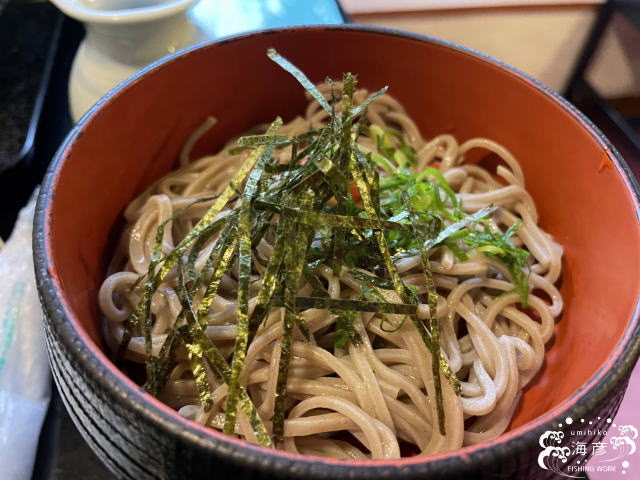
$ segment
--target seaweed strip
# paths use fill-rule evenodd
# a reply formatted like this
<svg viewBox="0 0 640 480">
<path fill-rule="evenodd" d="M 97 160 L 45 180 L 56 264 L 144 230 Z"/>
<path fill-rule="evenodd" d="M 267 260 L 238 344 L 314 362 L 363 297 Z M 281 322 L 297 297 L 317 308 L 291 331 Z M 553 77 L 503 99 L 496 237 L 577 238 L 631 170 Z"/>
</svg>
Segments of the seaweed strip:
<svg viewBox="0 0 640 480">
<path fill-rule="evenodd" d="M 310 145 L 308 155 L 309 161 L 304 164 L 290 175 L 284 183 L 280 186 L 272 197 L 273 200 L 283 200 L 281 197 L 288 195 L 294 190 L 302 188 L 303 186 L 310 187 L 315 181 L 320 180 L 326 175 L 323 171 L 329 172 L 333 170 L 333 164 L 329 159 L 323 160 L 322 156 L 328 157 L 327 152 L 331 131 L 329 127 L 325 127 L 319 137 Z"/>
<path fill-rule="evenodd" d="M 297 310 L 316 309 L 323 309 L 331 311 L 346 311 L 373 312 L 391 314 L 413 315 L 417 313 L 417 305 L 414 303 L 395 303 L 380 301 L 381 302 L 352 299 L 348 299 L 325 297 L 296 297 L 294 304 Z M 276 307 L 285 306 L 285 301 L 283 296 L 274 295 L 272 299 L 272 306 Z"/>
<path fill-rule="evenodd" d="M 355 329 L 353 324 L 354 320 L 352 316 L 345 314 L 343 310 L 338 308 L 332 308 L 329 304 L 326 308 L 336 317 L 336 338 L 335 345 L 339 348 L 344 348 L 349 339 L 356 345 L 360 345 L 362 341 L 360 336 Z M 316 275 L 308 265 L 303 270 L 303 275 L 312 288 L 315 295 L 321 300 L 326 299 L 330 299 L 330 295 Z M 305 307 L 302 303 L 299 296 L 295 301 L 298 309 L 303 310 L 307 308 L 317 308 L 315 307 Z"/>
<path fill-rule="evenodd" d="M 204 230 L 212 223 L 215 217 L 225 206 L 257 162 L 266 147 L 264 145 L 259 147 L 250 154 L 245 162 L 236 173 L 224 191 L 218 196 L 213 204 L 192 231 L 188 233 L 170 253 L 161 260 L 159 257 L 162 235 L 164 231 L 164 224 L 160 225 L 156 233 L 156 242 L 151 260 L 144 291 L 136 307 L 125 325 L 139 325 L 142 321 L 145 340 L 147 379 L 151 378 L 155 383 L 155 362 L 152 354 L 150 333 L 152 322 L 150 315 L 152 296 L 160 283 L 175 264 Z M 268 129 L 268 134 L 273 134 L 282 124 L 282 120 L 278 117 Z M 125 351 L 131 336 L 126 334 L 122 337 L 128 341 L 120 343 L 119 355 Z M 161 269 L 156 273 L 155 268 L 161 262 Z"/>
<path fill-rule="evenodd" d="M 182 337 L 192 364 L 198 370 L 193 372 L 203 407 L 207 410 L 208 399 L 211 392 L 209 387 L 209 392 L 204 391 L 205 385 L 209 386 L 204 367 L 205 359 L 213 369 L 215 374 L 222 380 L 228 384 L 230 379 L 231 372 L 228 364 L 218 349 L 205 334 L 204 327 L 198 321 L 192 307 L 190 299 L 179 270 L 179 297 L 183 309 L 181 313 L 186 321 L 175 327 Z M 239 401 L 241 410 L 246 415 L 260 445 L 272 447 L 272 443 L 268 432 L 265 427 L 245 389 L 240 386 Z"/>
<path fill-rule="evenodd" d="M 208 269 L 211 268 L 211 255 L 209 256 L 208 261 L 199 276 L 195 270 L 195 263 L 199 253 L 204 246 L 219 229 L 229 225 L 230 223 L 234 223 L 237 217 L 237 212 L 233 211 L 228 215 L 214 222 L 204 229 L 193 244 L 190 251 L 185 264 L 187 277 L 188 281 L 197 281 L 201 282 Z"/>
<path fill-rule="evenodd" d="M 355 270 L 350 270 L 348 274 L 360 281 L 363 281 L 381 289 L 386 290 L 393 290 L 394 288 L 393 284 L 387 279 L 384 279 L 374 275 Z"/>
<path fill-rule="evenodd" d="M 272 217 L 273 216 L 271 212 L 258 212 L 256 216 L 255 225 L 252 231 L 252 248 L 256 247 L 264 236 L 271 224 L 270 222 Z"/>
<path fill-rule="evenodd" d="M 151 382 L 148 378 L 143 387 L 146 391 L 155 396 L 164 388 L 167 379 L 172 369 L 175 364 L 174 353 L 178 345 L 179 336 L 177 332 L 177 327 L 184 322 L 184 315 L 180 314 L 177 318 L 171 330 L 168 334 L 164 342 L 156 359 L 156 363 L 155 378 Z"/>
<path fill-rule="evenodd" d="M 145 389 L 155 396 L 165 385 L 167 377 L 174 362 L 172 356 L 175 349 L 177 347 L 178 329 L 185 321 L 185 315 L 183 310 L 178 316 L 164 342 L 158 355 L 155 359 L 154 374 L 152 377 L 147 377 L 145 384 Z M 225 229 L 221 234 L 212 251 L 203 270 L 192 283 L 187 296 L 193 296 L 201 286 L 208 270 L 214 262 L 218 266 L 219 259 L 225 255 L 221 255 L 225 248 L 229 248 L 229 240 L 235 231 L 235 224 L 232 220 L 236 215 L 234 211 L 230 215 L 219 220 L 218 222 L 225 220 L 226 225 Z M 192 268 L 190 265 L 183 265 L 181 260 L 179 274 L 184 275 L 185 266 L 188 269 Z M 219 270 L 223 272 L 226 266 L 222 265 Z M 179 278 L 184 284 L 184 279 Z M 208 228 L 213 227 L 212 223 Z M 199 237 L 198 241 L 203 237 Z M 235 245 L 230 248 L 235 248 Z"/>
<path fill-rule="evenodd" d="M 251 242 L 251 201 L 255 193 L 267 159 L 271 157 L 274 147 L 269 145 L 265 150 L 259 162 L 249 176 L 242 195 L 239 216 L 238 234 L 239 238 L 239 272 L 236 315 L 237 323 L 237 331 L 231 368 L 225 415 L 224 432 L 230 435 L 234 434 L 239 390 L 240 385 L 239 381 L 247 350 L 249 331 L 249 319 L 248 315 L 249 291 L 252 259 Z"/>
<path fill-rule="evenodd" d="M 453 374 L 453 378 L 449 377 L 449 381 L 455 379 L 453 385 L 457 387 L 456 391 L 459 392 L 460 388 L 459 382 L 442 356 L 440 349 L 440 326 L 436 315 L 437 305 L 437 297 L 436 288 L 431 269 L 428 252 L 425 248 L 421 237 L 425 234 L 424 229 L 419 227 L 419 219 L 415 212 L 411 209 L 406 193 L 407 192 L 403 192 L 408 209 L 412 222 L 413 230 L 417 240 L 426 285 L 429 311 L 429 330 L 431 339 L 432 371 L 435 387 L 439 429 L 441 434 L 445 436 L 446 430 L 444 420 L 444 406 L 441 379 L 439 374 L 440 370 L 449 374 Z"/>
<path fill-rule="evenodd" d="M 374 101 L 382 95 L 386 93 L 388 89 L 388 86 L 386 86 L 381 89 L 370 96 L 361 104 L 355 107 L 347 119 L 348 122 L 357 116 L 363 111 Z"/>
<path fill-rule="evenodd" d="M 287 240 L 287 234 L 289 230 L 289 225 L 284 219 L 280 219 L 277 229 L 276 240 L 269 263 L 263 275 L 262 284 L 257 296 L 257 300 L 249 320 L 249 343 L 252 340 L 259 326 L 267 315 L 272 297 L 276 288 L 276 284 L 286 250 Z"/>
<path fill-rule="evenodd" d="M 149 274 L 145 283 L 145 293 L 143 313 L 139 320 L 142 324 L 143 333 L 145 345 L 145 363 L 146 377 L 154 383 L 156 382 L 156 363 L 152 349 L 152 341 L 151 332 L 153 324 L 153 317 L 151 312 L 152 300 L 153 294 L 148 292 L 154 292 L 159 284 L 154 274 L 156 267 L 161 256 L 162 241 L 166 224 L 164 222 L 157 227 L 154 248 L 151 256 L 148 270 Z M 140 303 L 143 303 L 141 298 Z"/>
<path fill-rule="evenodd" d="M 283 324 L 283 331 L 280 346 L 280 355 L 278 363 L 278 371 L 276 389 L 272 431 L 274 439 L 274 442 L 277 446 L 282 441 L 284 430 L 284 404 L 286 397 L 286 386 L 288 375 L 289 362 L 291 351 L 291 336 L 296 313 L 295 307 L 290 300 L 288 306 L 287 301 L 291 295 L 292 286 L 288 283 L 293 281 L 294 270 L 297 263 L 297 254 L 296 241 L 298 240 L 296 235 L 297 225 L 285 218 L 281 218 L 279 221 L 285 223 L 283 236 L 289 237 L 289 241 L 285 243 L 284 249 L 284 295 L 282 304 L 285 308 Z"/>
<path fill-rule="evenodd" d="M 322 107 L 328 113 L 332 116 L 332 109 L 324 97 L 313 83 L 307 78 L 305 74 L 294 65 L 290 61 L 278 54 L 276 50 L 270 47 L 267 51 L 268 57 L 275 62 L 282 68 L 293 76 L 313 97 Z"/>
<path fill-rule="evenodd" d="M 213 267 L 213 271 L 203 297 L 198 307 L 196 318 L 201 325 L 206 326 L 206 316 L 209 311 L 218 289 L 222 277 L 228 269 L 234 258 L 238 242 L 237 229 L 236 225 L 229 224 L 230 226 L 228 234 L 221 238 L 221 245 L 218 256 L 216 258 Z"/>
<path fill-rule="evenodd" d="M 206 290 L 198 309 L 197 316 L 199 322 L 204 324 L 204 319 L 211 306 L 216 294 L 222 277 L 224 273 L 228 268 L 233 258 L 235 251 L 235 247 L 240 240 L 237 236 L 229 241 L 216 261 L 217 264 L 211 277 L 209 285 Z M 270 157 L 273 152 L 273 146 L 261 150 L 260 155 L 260 162 L 264 163 Z M 247 237 L 247 247 L 249 251 L 248 257 L 250 262 L 251 237 Z M 238 234 L 238 228 L 235 227 L 236 234 Z M 256 187 L 254 185 L 251 190 L 254 191 Z"/>
<path fill-rule="evenodd" d="M 156 241 L 154 245 L 158 244 L 157 242 L 159 237 L 161 239 L 162 235 L 158 236 L 158 229 L 162 227 L 162 234 L 164 233 L 164 229 L 167 224 L 177 218 L 187 210 L 198 203 L 202 203 L 216 199 L 218 195 L 213 196 L 198 198 L 176 212 L 169 218 L 165 220 L 159 224 L 156 230 Z M 131 287 L 131 289 L 135 288 L 141 281 L 149 275 L 149 270 L 146 274 L 141 274 Z M 165 260 L 163 259 L 158 261 L 161 262 Z"/>
<path fill-rule="evenodd" d="M 298 327 L 300 331 L 307 341 L 310 341 L 311 337 L 311 333 L 307 324 L 302 314 L 298 313 L 297 313 L 295 317 L 295 323 Z"/>
<path fill-rule="evenodd" d="M 343 171 L 346 164 L 351 146 L 352 135 L 351 124 L 348 120 L 353 107 L 353 98 L 357 81 L 356 77 L 352 74 L 347 72 L 343 74 L 342 108 L 339 135 L 339 142 L 338 161 Z M 335 227 L 332 232 L 332 246 L 331 267 L 334 275 L 339 276 L 344 263 L 346 238 L 347 232 L 343 227 Z M 339 194 L 334 197 L 336 201 L 335 212 L 339 215 L 343 215 L 346 210 L 345 203 L 346 199 L 344 194 Z M 336 190 L 341 193 L 347 191 L 346 178 L 337 178 Z"/>
<path fill-rule="evenodd" d="M 302 274 L 307 246 L 308 231 L 306 227 L 285 217 L 280 220 L 292 224 L 290 228 L 285 228 L 285 235 L 290 237 L 284 258 L 284 293 L 283 300 L 284 310 L 283 333 L 280 346 L 280 353 L 273 420 L 273 435 L 276 445 L 282 441 L 284 432 L 284 412 L 289 365 L 291 353 L 292 333 L 293 326 L 297 323 L 298 315 L 298 309 L 296 305 L 296 297 L 300 278 Z M 302 198 L 302 206 L 307 206 L 313 198 L 307 195 Z"/>
<path fill-rule="evenodd" d="M 411 303 L 417 299 L 411 298 L 410 291 L 402 281 L 392 260 L 383 231 L 373 231 L 384 259 L 386 267 L 396 292 L 404 303 Z M 349 167 L 361 196 L 366 213 L 371 217 L 376 218 L 377 214 L 367 187 L 367 185 L 362 175 L 358 168 L 358 162 L 353 154 L 350 159 Z M 409 317 L 420 333 L 426 347 L 432 352 L 440 348 L 419 318 L 414 314 L 410 314 Z M 442 396 L 436 398 L 439 419 L 440 431 L 445 435 L 444 422 L 444 409 Z M 441 365 L 434 357 L 432 361 L 437 364 L 440 370 Z M 439 373 L 434 378 L 435 383 L 439 378 Z"/>
<path fill-rule="evenodd" d="M 240 137 L 236 142 L 239 147 L 249 147 L 265 145 L 270 145 L 274 146 L 287 145 L 290 143 L 289 136 L 280 134 L 276 135 L 264 134 L 262 135 L 253 135 Z"/>
<path fill-rule="evenodd" d="M 211 299 L 215 294 L 222 276 L 232 261 L 236 243 L 236 227 L 235 222 L 229 220 L 211 252 L 203 270 L 189 288 L 188 295 L 193 296 L 202 285 L 209 269 L 213 269 L 208 289 L 212 292 Z M 176 346 L 177 331 L 185 321 L 185 314 L 182 310 L 162 346 L 156 361 L 155 377 L 145 384 L 149 392 L 156 392 L 163 388 L 172 363 L 171 356 Z M 206 328 L 205 315 L 200 314 L 200 323 Z M 233 220 L 236 216 L 235 211 L 224 219 Z M 181 269 L 178 274 L 184 274 L 184 268 L 180 260 Z"/>
<path fill-rule="evenodd" d="M 331 136 L 331 129 L 327 127 L 322 130 L 322 131 L 316 142 L 309 151 L 307 155 L 310 162 L 316 166 L 320 171 L 326 174 L 333 169 L 335 165 L 326 153 L 327 146 Z"/>
<path fill-rule="evenodd" d="M 374 220 L 378 220 L 378 216 L 369 191 L 368 186 L 361 172 L 358 168 L 358 164 L 354 155 L 350 155 L 349 168 L 354 179 L 354 181 L 359 192 L 366 212 L 369 218 Z M 386 240 L 382 231 L 378 230 L 374 230 L 374 234 L 385 263 L 392 282 L 400 298 L 404 300 L 406 296 L 406 288 L 402 281 L 392 260 Z"/>
<path fill-rule="evenodd" d="M 294 218 L 299 222 L 316 228 L 323 227 L 327 227 L 349 229 L 371 229 L 401 231 L 411 231 L 411 227 L 408 225 L 383 220 L 357 217 L 346 215 L 339 215 L 314 211 L 302 210 L 261 200 L 257 200 L 252 204 L 256 209 L 285 214 Z"/>
<path fill-rule="evenodd" d="M 206 413 L 213 407 L 212 389 L 208 379 L 203 357 L 197 353 L 193 346 L 187 345 L 188 356 L 191 363 L 191 367 L 199 397 L 201 405 Z M 184 312 L 193 317 L 193 307 L 189 293 L 185 284 L 184 277 L 183 266 L 181 261 L 178 262 L 178 295 Z"/>
<path fill-rule="evenodd" d="M 223 209 L 231 198 L 236 192 L 247 176 L 261 157 L 267 146 L 262 144 L 250 154 L 224 190 L 218 197 L 214 203 L 202 218 L 190 232 L 184 237 L 170 254 L 164 260 L 161 270 L 157 275 L 161 281 L 168 272 L 207 226 L 211 224 L 216 215 Z M 267 134 L 273 134 L 282 124 L 282 120 L 278 117 L 270 126 L 267 131 Z"/>
<path fill-rule="evenodd" d="M 184 341 L 190 355 L 195 355 L 206 360 L 214 370 L 217 376 L 224 381 L 228 383 L 230 372 L 229 366 L 226 361 L 218 349 L 206 336 L 202 328 L 192 315 L 188 315 L 188 321 L 178 329 Z M 247 417 L 260 446 L 274 447 L 270 436 L 264 424 L 247 393 L 245 389 L 241 387 L 239 395 L 240 408 Z"/>
</svg>

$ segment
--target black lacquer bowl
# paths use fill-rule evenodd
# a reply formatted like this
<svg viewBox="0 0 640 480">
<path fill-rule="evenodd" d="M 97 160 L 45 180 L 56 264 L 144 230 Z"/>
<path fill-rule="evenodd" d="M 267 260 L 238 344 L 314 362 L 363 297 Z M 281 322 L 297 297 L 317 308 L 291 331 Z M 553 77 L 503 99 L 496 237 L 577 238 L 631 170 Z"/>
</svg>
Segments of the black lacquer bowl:
<svg viewBox="0 0 640 480">
<path fill-rule="evenodd" d="M 41 190 L 35 223 L 34 246 L 38 285 L 46 316 L 47 343 L 55 379 L 69 412 L 85 439 L 114 473 L 121 478 L 227 478 L 231 475 L 253 478 L 427 478 L 554 478 L 551 468 L 566 469 L 578 458 L 538 466 L 539 438 L 546 431 L 564 431 L 567 446 L 573 439 L 565 418 L 592 418 L 594 430 L 615 414 L 639 352 L 637 308 L 640 284 L 640 262 L 637 187 L 625 164 L 599 131 L 561 97 L 523 74 L 488 57 L 435 39 L 393 31 L 347 26 L 284 29 L 237 37 L 191 49 L 153 65 L 109 93 L 78 123 L 56 155 Z M 388 85 L 392 94 L 404 104 L 426 137 L 447 131 L 462 139 L 483 135 L 506 145 L 522 164 L 529 189 L 539 209 L 542 226 L 565 246 L 562 287 L 566 308 L 548 350 L 542 374 L 526 392 L 507 433 L 493 441 L 436 456 L 407 458 L 397 461 L 345 462 L 294 455 L 253 446 L 190 422 L 147 394 L 112 364 L 102 338 L 96 295 L 113 247 L 110 236 L 126 205 L 147 186 L 171 169 L 183 142 L 208 114 L 218 117 L 218 125 L 197 144 L 194 155 L 217 151 L 229 137 L 280 115 L 287 119 L 302 111 L 306 101 L 301 87 L 264 55 L 273 46 L 303 69 L 314 82 L 347 71 L 358 73 L 360 84 L 372 90 Z"/>
</svg>

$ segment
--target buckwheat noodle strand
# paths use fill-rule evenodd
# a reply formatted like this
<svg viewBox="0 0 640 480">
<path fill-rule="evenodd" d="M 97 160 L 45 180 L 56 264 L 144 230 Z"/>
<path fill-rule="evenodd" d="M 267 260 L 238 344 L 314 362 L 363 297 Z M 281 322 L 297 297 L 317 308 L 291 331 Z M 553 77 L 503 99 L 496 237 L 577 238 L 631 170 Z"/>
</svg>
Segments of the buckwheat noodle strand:
<svg viewBox="0 0 640 480">
<path fill-rule="evenodd" d="M 437 316 L 441 324 L 441 352 L 461 382 L 462 392 L 458 397 L 447 380 L 442 382 L 447 435 L 438 431 L 432 360 L 415 326 L 400 315 L 388 314 L 384 323 L 398 328 L 382 328 L 379 313 L 358 313 L 354 327 L 364 341 L 341 350 L 335 347 L 334 316 L 326 310 L 309 309 L 302 312 L 310 333 L 309 341 L 295 329 L 287 389 L 283 448 L 293 452 L 345 459 L 369 459 L 397 458 L 407 451 L 427 454 L 448 451 L 499 436 L 507 427 L 524 389 L 542 365 L 546 346 L 564 304 L 554 283 L 560 278 L 562 247 L 540 228 L 535 204 L 525 188 L 525 179 L 519 163 L 506 148 L 484 137 L 460 142 L 448 133 L 426 140 L 400 104 L 386 93 L 368 108 L 367 121 L 384 129 L 395 128 L 417 152 L 416 172 L 432 166 L 438 169 L 461 201 L 465 212 L 472 213 L 491 204 L 500 207 L 490 218 L 491 229 L 503 232 L 518 220 L 522 225 L 512 238 L 513 243 L 530 251 L 529 309 L 523 310 L 508 271 L 499 260 L 476 252 L 461 262 L 447 246 L 430 250 L 429 257 L 438 294 Z M 167 255 L 198 222 L 222 190 L 246 154 L 229 154 L 233 139 L 221 152 L 191 161 L 191 148 L 216 121 L 208 119 L 186 143 L 180 157 L 180 167 L 161 179 L 131 203 L 124 213 L 126 226 L 99 295 L 99 305 L 104 316 L 108 341 L 115 349 L 123 337 L 124 323 L 141 298 L 142 286 L 138 280 L 149 268 L 159 225 L 167 221 L 162 241 L 162 253 Z M 283 308 L 273 308 L 248 349 L 240 379 L 268 428 L 272 419 L 281 345 Z M 227 385 L 208 370 L 206 375 L 213 388 L 213 407 L 206 413 L 201 406 L 185 347 L 177 349 L 177 362 L 158 397 L 187 418 L 216 429 L 223 429 Z M 206 335 L 229 359 L 237 336 L 235 290 L 238 284 L 238 262 L 223 278 L 206 319 Z M 156 356 L 182 308 L 177 291 L 177 274 L 171 270 L 152 297 L 152 349 Z M 315 270 L 332 298 L 356 298 L 361 284 L 345 269 L 337 276 L 329 266 L 321 265 Z M 294 134 L 325 125 L 329 115 L 313 100 L 303 115 L 284 124 L 277 133 Z M 419 255 L 400 258 L 395 263 L 404 283 L 415 286 L 418 296 L 426 292 Z M 479 149 L 498 155 L 503 162 L 494 172 L 466 162 L 468 151 Z M 140 332 L 129 343 L 125 358 L 134 362 L 145 362 L 145 341 Z M 239 415 L 235 434 L 249 441 L 256 441 L 245 417 Z M 270 259 L 274 246 L 267 235 L 255 248 L 263 258 Z M 196 271 L 204 268 L 215 241 L 214 236 L 196 259 Z M 364 135 L 357 142 L 367 151 L 377 152 L 378 145 Z M 259 271 L 251 288 L 250 311 L 255 307 Z M 354 104 L 362 103 L 368 92 L 359 89 L 354 96 Z M 291 153 L 284 148 L 274 153 L 283 163 Z M 428 307 L 425 303 L 418 307 L 419 317 L 428 319 Z M 299 293 L 308 296 L 312 288 L 302 281 Z M 232 202 L 217 217 L 227 216 L 237 204 Z M 322 84 L 319 90 L 329 96 L 330 85 Z M 341 83 L 333 84 L 339 99 Z M 201 292 L 193 301 L 196 308 L 202 296 Z M 255 262 L 255 270 L 265 269 Z"/>
</svg>

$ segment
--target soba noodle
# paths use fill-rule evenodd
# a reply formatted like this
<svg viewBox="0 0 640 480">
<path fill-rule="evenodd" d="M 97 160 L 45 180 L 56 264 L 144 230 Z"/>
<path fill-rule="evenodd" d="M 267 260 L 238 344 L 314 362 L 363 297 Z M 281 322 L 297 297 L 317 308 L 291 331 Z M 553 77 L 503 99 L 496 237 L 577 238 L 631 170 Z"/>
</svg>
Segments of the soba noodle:
<svg viewBox="0 0 640 480">
<path fill-rule="evenodd" d="M 286 389 L 284 439 L 277 447 L 293 452 L 346 459 L 386 459 L 414 453 L 425 454 L 448 451 L 494 438 L 506 430 L 523 391 L 543 364 L 545 347 L 564 304 L 554 283 L 560 278 L 562 247 L 539 227 L 536 206 L 527 191 L 521 166 L 506 148 L 486 138 L 474 138 L 461 142 L 449 133 L 425 140 L 414 122 L 397 101 L 385 93 L 367 108 L 365 124 L 376 125 L 382 131 L 395 128 L 416 152 L 415 173 L 434 166 L 442 175 L 469 215 L 489 205 L 500 207 L 489 216 L 488 224 L 494 232 L 504 232 L 517 221 L 520 225 L 510 242 L 529 251 L 527 310 L 518 307 L 521 300 L 505 264 L 495 257 L 470 248 L 464 261 L 445 245 L 430 249 L 429 256 L 438 297 L 436 314 L 441 327 L 441 354 L 461 383 L 460 396 L 443 376 L 442 391 L 446 435 L 439 430 L 432 357 L 415 325 L 399 314 L 357 313 L 353 326 L 363 341 L 336 348 L 336 316 L 327 310 L 308 309 L 301 312 L 310 333 L 308 341 L 299 329 L 294 329 Z M 159 226 L 166 223 L 161 239 L 161 255 L 169 255 L 205 214 L 248 153 L 230 153 L 234 140 L 217 154 L 191 160 L 190 149 L 215 122 L 210 118 L 188 140 L 180 156 L 180 167 L 155 183 L 131 203 L 124 213 L 126 224 L 109 273 L 100 290 L 98 302 L 106 320 L 107 337 L 114 350 L 123 339 L 125 323 L 143 295 L 144 282 L 139 280 L 149 271 Z M 240 378 L 268 431 L 274 412 L 285 308 L 273 306 L 248 347 Z M 228 385 L 205 363 L 206 377 L 212 389 L 212 406 L 207 412 L 201 404 L 192 364 L 184 344 L 175 350 L 175 363 L 158 397 L 187 418 L 215 429 L 223 430 Z M 205 319 L 207 336 L 230 362 L 236 337 L 236 293 L 239 270 L 237 258 L 222 280 Z M 152 298 L 151 351 L 157 356 L 182 309 L 178 291 L 178 276 L 173 268 L 158 287 Z M 330 265 L 320 264 L 314 270 L 333 299 L 352 299 L 361 294 L 362 284 L 348 267 L 336 275 Z M 412 286 L 423 303 L 417 307 L 420 319 L 429 319 L 424 272 L 419 253 L 393 257 L 404 284 Z M 281 126 L 276 132 L 290 137 L 327 124 L 328 114 L 314 99 L 302 115 Z M 494 172 L 465 161 L 473 148 L 491 152 L 503 160 Z M 140 330 L 134 329 L 126 351 L 127 361 L 145 362 L 145 340 Z M 264 266 L 254 260 L 248 311 L 254 308 Z M 257 440 L 246 416 L 239 413 L 234 434 L 252 443 Z M 273 237 L 265 234 L 252 253 L 268 260 L 274 250 Z M 195 261 L 196 273 L 205 268 L 217 236 L 212 237 Z M 357 140 L 363 151 L 379 153 L 375 140 L 362 134 Z M 277 162 L 287 162 L 292 152 L 280 148 L 273 154 Z M 241 203 L 237 196 L 216 218 L 223 218 Z M 299 285 L 299 295 L 310 295 L 312 288 L 304 279 Z M 367 96 L 365 89 L 356 91 L 353 104 L 361 104 Z M 395 291 L 381 291 L 388 302 L 399 302 Z M 340 111 L 341 83 L 335 83 L 336 107 Z M 329 98 L 330 85 L 322 84 L 318 89 Z M 196 309 L 202 298 L 202 291 L 193 300 Z"/>
</svg>

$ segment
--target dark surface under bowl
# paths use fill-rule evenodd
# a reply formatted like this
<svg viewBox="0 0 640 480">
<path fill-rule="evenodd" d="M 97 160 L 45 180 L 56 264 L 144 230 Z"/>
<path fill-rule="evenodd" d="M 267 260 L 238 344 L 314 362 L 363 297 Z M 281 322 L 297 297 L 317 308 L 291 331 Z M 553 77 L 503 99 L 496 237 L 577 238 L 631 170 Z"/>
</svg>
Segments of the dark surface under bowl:
<svg viewBox="0 0 640 480">
<path fill-rule="evenodd" d="M 103 99 L 75 128 L 57 154 L 41 191 L 34 235 L 38 284 L 45 309 L 48 348 L 57 385 L 74 421 L 97 455 L 121 478 L 184 478 L 233 473 L 259 478 L 278 476 L 325 478 L 420 477 L 430 472 L 439 478 L 454 477 L 477 478 L 499 476 L 528 478 L 552 474 L 537 467 L 538 438 L 544 431 L 558 428 L 567 416 L 610 418 L 616 411 L 638 352 L 639 233 L 635 184 L 622 161 L 595 128 L 560 98 L 520 73 L 471 51 L 421 36 L 360 27 L 315 27 L 265 32 L 231 39 L 187 51 L 141 73 Z M 390 462 L 347 463 L 307 458 L 255 447 L 192 424 L 144 393 L 112 365 L 104 352 L 95 297 L 110 253 L 109 236 L 126 204 L 149 184 L 171 169 L 181 144 L 206 115 L 218 116 L 219 123 L 196 147 L 195 155 L 218 150 L 228 137 L 279 115 L 289 119 L 304 108 L 303 90 L 264 56 L 265 49 L 273 46 L 304 69 L 314 82 L 349 71 L 359 74 L 360 84 L 372 90 L 388 84 L 392 94 L 404 103 L 425 137 L 448 131 L 462 140 L 474 136 L 487 136 L 505 145 L 522 162 L 528 189 L 538 205 L 542 226 L 566 247 L 562 289 L 567 307 L 549 349 L 543 374 L 526 393 L 508 433 L 491 442 L 448 454 Z"/>
</svg>

